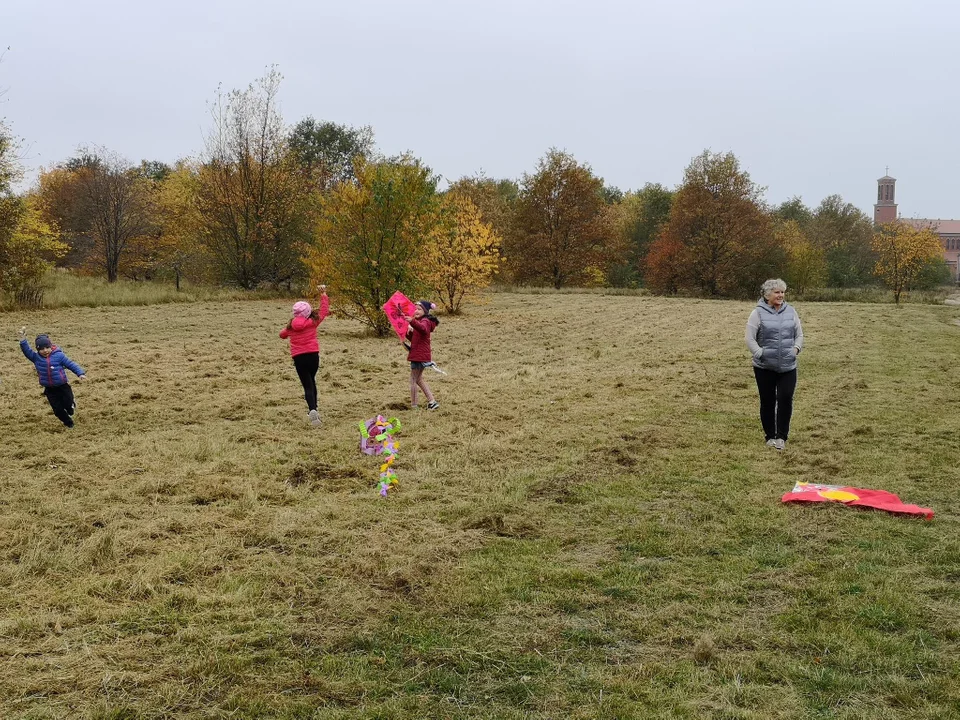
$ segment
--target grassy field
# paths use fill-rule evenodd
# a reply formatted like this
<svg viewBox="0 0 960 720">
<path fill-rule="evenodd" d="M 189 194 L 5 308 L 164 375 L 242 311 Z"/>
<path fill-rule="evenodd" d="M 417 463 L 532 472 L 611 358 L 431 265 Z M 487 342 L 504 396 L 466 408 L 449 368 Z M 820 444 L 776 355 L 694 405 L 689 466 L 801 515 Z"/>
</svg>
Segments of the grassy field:
<svg viewBox="0 0 960 720">
<path fill-rule="evenodd" d="M 441 318 L 433 354 L 450 376 L 427 375 L 442 406 L 437 412 L 407 410 L 408 370 L 397 341 L 368 338 L 356 324 L 331 317 L 321 326 L 321 429 L 310 428 L 285 343 L 276 337 L 290 306 L 280 301 L 71 309 L 0 316 L 0 658 L 0 718 L 499 718 L 960 718 L 960 394 L 956 384 L 960 307 L 800 304 L 808 344 L 802 356 L 792 439 L 782 455 L 763 446 L 753 377 L 741 334 L 751 303 L 620 296 L 498 294 L 463 318 Z M 51 335 L 91 376 L 77 385 L 77 427 L 69 432 L 54 419 L 14 338 L 22 323 Z M 932 522 L 837 506 L 782 505 L 778 499 L 800 479 L 887 489 L 938 512 Z M 357 423 L 381 411 L 403 420 L 397 487 L 386 501 L 376 497 L 377 459 L 359 454 Z"/>
<path fill-rule="evenodd" d="M 111 284 L 103 277 L 80 275 L 63 270 L 48 272 L 43 282 L 42 308 L 50 309 L 81 307 L 134 306 L 173 303 L 189 303 L 201 301 L 220 302 L 247 299 L 271 299 L 283 296 L 284 292 L 280 290 L 267 290 L 249 291 L 231 288 L 197 285 L 187 282 L 183 282 L 180 290 L 170 281 L 134 281 L 122 278 Z M 15 310 L 9 298 L 0 294 L 0 312 Z"/>
</svg>

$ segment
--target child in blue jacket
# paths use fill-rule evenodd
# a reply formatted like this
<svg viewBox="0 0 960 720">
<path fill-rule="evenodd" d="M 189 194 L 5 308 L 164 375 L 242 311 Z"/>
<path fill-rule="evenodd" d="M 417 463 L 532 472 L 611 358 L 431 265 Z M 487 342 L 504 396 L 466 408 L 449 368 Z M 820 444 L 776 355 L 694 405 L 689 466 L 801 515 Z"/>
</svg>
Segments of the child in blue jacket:
<svg viewBox="0 0 960 720">
<path fill-rule="evenodd" d="M 24 355 L 33 363 L 38 374 L 39 381 L 54 413 L 67 428 L 74 427 L 73 415 L 75 410 L 74 394 L 68 380 L 67 369 L 74 373 L 82 381 L 86 380 L 85 370 L 67 357 L 61 349 L 52 345 L 49 337 L 45 334 L 38 335 L 35 342 L 36 351 L 31 349 L 26 338 L 26 327 L 21 327 L 20 332 L 20 347 Z"/>
</svg>

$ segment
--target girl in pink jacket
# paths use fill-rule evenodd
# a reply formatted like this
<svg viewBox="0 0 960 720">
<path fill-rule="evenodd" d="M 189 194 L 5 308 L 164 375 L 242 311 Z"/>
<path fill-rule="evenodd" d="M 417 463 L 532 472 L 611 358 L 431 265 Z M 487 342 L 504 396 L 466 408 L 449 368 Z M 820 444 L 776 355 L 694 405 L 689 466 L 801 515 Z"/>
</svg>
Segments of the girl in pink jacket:
<svg viewBox="0 0 960 720">
<path fill-rule="evenodd" d="M 298 375 L 304 390 L 304 398 L 308 406 L 308 419 L 314 425 L 319 425 L 321 421 L 317 408 L 317 390 L 315 377 L 319 367 L 319 346 L 317 336 L 317 328 L 329 312 L 329 299 L 324 285 L 320 285 L 321 299 L 319 311 L 313 309 L 308 302 L 300 301 L 294 304 L 292 310 L 292 318 L 280 333 L 280 338 L 285 339 L 289 338 L 291 355 Z"/>
</svg>

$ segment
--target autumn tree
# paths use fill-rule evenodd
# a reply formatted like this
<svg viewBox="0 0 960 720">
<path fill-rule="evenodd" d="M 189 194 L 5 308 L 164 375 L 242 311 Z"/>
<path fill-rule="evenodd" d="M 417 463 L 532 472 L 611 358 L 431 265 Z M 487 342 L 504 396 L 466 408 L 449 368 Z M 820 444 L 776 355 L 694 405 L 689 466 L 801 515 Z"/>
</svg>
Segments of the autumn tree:
<svg viewBox="0 0 960 720">
<path fill-rule="evenodd" d="M 464 300 L 488 286 L 499 261 L 500 238 L 494 233 L 490 225 L 483 221 L 480 211 L 467 196 L 457 192 L 449 192 L 443 196 L 435 228 L 418 251 L 417 268 L 423 284 L 434 292 L 448 313 L 459 314 Z"/>
<path fill-rule="evenodd" d="M 822 287 L 827 280 L 827 266 L 823 250 L 812 243 L 803 231 L 799 222 L 792 219 L 786 220 L 774 219 L 774 232 L 777 242 L 785 250 L 786 262 L 782 276 L 791 288 L 799 293 L 814 287 Z"/>
<path fill-rule="evenodd" d="M 567 285 L 592 284 L 602 280 L 607 266 L 620 249 L 603 193 L 603 180 L 594 175 L 589 165 L 580 164 L 568 153 L 552 149 L 539 161 L 536 173 L 523 175 L 507 252 L 517 282 L 548 282 L 558 289 Z"/>
<path fill-rule="evenodd" d="M 646 285 L 656 294 L 676 294 L 686 282 L 688 264 L 687 249 L 685 245 L 677 239 L 661 233 L 651 244 L 642 262 L 641 267 Z"/>
<path fill-rule="evenodd" d="M 773 237 L 770 218 L 763 205 L 761 187 L 752 182 L 748 173 L 740 168 L 739 162 L 732 153 L 718 154 L 705 151 L 686 168 L 683 183 L 674 196 L 669 218 L 662 231 L 664 247 L 682 246 L 685 264 L 682 286 L 712 295 L 743 295 L 753 290 L 780 265 L 783 257 Z"/>
<path fill-rule="evenodd" d="M 493 233 L 504 241 L 511 234 L 512 230 L 519 191 L 517 183 L 509 179 L 497 179 L 486 177 L 482 171 L 476 175 L 463 177 L 451 184 L 448 192 L 460 194 L 469 198 L 479 211 L 483 222 L 489 225 Z M 499 261 L 492 279 L 503 278 L 505 274 L 509 274 L 509 267 L 506 259 L 504 246 L 502 241 L 499 250 Z"/>
<path fill-rule="evenodd" d="M 289 146 L 301 170 L 319 191 L 326 192 L 339 183 L 354 181 L 354 161 L 358 158 L 370 159 L 374 146 L 374 136 L 372 128 L 368 126 L 356 128 L 327 121 L 319 122 L 309 115 L 294 126 L 288 137 Z"/>
<path fill-rule="evenodd" d="M 44 221 L 36 195 L 18 196 L 13 192 L 13 184 L 22 177 L 18 141 L 0 121 L 0 291 L 15 305 L 22 307 L 39 307 L 42 299 L 42 278 L 54 260 L 66 251 L 66 246 L 59 242 L 59 233 L 56 227 Z"/>
<path fill-rule="evenodd" d="M 340 183 L 323 199 L 315 245 L 309 256 L 311 277 L 316 282 L 326 283 L 330 288 L 335 309 L 343 316 L 357 319 L 382 336 L 390 330 L 390 324 L 381 307 L 396 290 L 413 295 L 423 286 L 415 262 L 421 242 L 433 232 L 438 220 L 437 177 L 417 159 L 407 156 L 387 161 L 369 162 L 359 158 L 354 169 L 356 183 Z"/>
<path fill-rule="evenodd" d="M 808 232 L 813 221 L 813 211 L 807 206 L 799 196 L 795 196 L 775 207 L 772 213 L 774 217 L 775 221 L 792 221 L 796 223 L 801 232 L 806 233 Z"/>
<path fill-rule="evenodd" d="M 917 227 L 901 221 L 880 225 L 873 238 L 872 247 L 877 257 L 874 271 L 893 291 L 895 301 L 898 305 L 902 293 L 913 285 L 931 260 L 942 255 L 942 245 L 939 237 L 932 229 Z"/>
<path fill-rule="evenodd" d="M 616 226 L 624 239 L 627 249 L 621 264 L 622 268 L 623 282 L 613 284 L 635 284 L 645 271 L 645 259 L 660 231 L 668 219 L 674 193 L 660 184 L 647 183 L 640 191 L 627 192 L 617 206 L 614 216 Z"/>
<path fill-rule="evenodd" d="M 86 251 L 84 260 L 105 273 L 109 282 L 116 282 L 121 272 L 122 264 L 134 250 L 141 253 L 155 235 L 154 214 L 155 183 L 143 175 L 142 170 L 119 155 L 103 147 L 81 148 L 79 155 L 47 171 L 40 172 L 39 189 L 46 220 L 60 228 L 71 242 Z"/>
<path fill-rule="evenodd" d="M 0 120 L 0 254 L 10 241 L 14 232 L 19 224 L 24 209 L 23 204 L 13 192 L 13 185 L 22 175 L 22 168 L 19 161 L 18 148 L 18 142 L 4 123 Z"/>
<path fill-rule="evenodd" d="M 36 195 L 16 199 L 20 206 L 16 224 L 10 233 L 0 237 L 0 288 L 17 307 L 41 307 L 43 294 L 42 279 L 57 259 L 65 254 L 68 248 L 61 240 L 58 229 L 46 221 L 38 206 L 39 201 Z"/>
<path fill-rule="evenodd" d="M 154 267 L 161 276 L 172 278 L 179 292 L 184 279 L 200 282 L 216 280 L 218 276 L 205 244 L 201 242 L 202 224 L 196 202 L 198 178 L 198 170 L 196 164 L 188 160 L 180 160 L 166 170 L 157 190 L 157 237 L 154 246 Z"/>
<path fill-rule="evenodd" d="M 199 238 L 215 261 L 222 281 L 248 289 L 263 283 L 289 284 L 303 276 L 302 258 L 308 244 L 311 221 L 310 190 L 289 147 L 276 100 L 282 76 L 274 69 L 244 90 L 219 93 L 213 107 L 213 126 L 206 139 L 205 153 L 198 169 L 195 200 L 200 222 Z"/>
<path fill-rule="evenodd" d="M 835 287 L 854 287 L 869 283 L 872 278 L 871 273 L 876 261 L 872 245 L 874 229 L 872 220 L 852 204 L 845 202 L 840 195 L 833 195 L 824 199 L 815 210 L 807 232 L 812 242 L 824 251 L 827 264 L 829 285 Z"/>
</svg>

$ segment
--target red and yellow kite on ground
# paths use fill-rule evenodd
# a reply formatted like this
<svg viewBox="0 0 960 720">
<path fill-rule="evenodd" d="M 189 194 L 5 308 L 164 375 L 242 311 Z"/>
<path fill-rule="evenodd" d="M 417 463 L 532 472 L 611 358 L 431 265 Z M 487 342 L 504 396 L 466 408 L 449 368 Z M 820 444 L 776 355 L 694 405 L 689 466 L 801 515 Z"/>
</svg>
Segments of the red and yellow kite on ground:
<svg viewBox="0 0 960 720">
<path fill-rule="evenodd" d="M 922 516 L 928 520 L 932 520 L 934 513 L 932 509 L 903 503 L 897 495 L 886 491 L 831 485 L 797 482 L 793 490 L 783 495 L 782 502 L 839 502 L 849 506 L 859 506 L 879 509 L 894 513 Z"/>
</svg>

